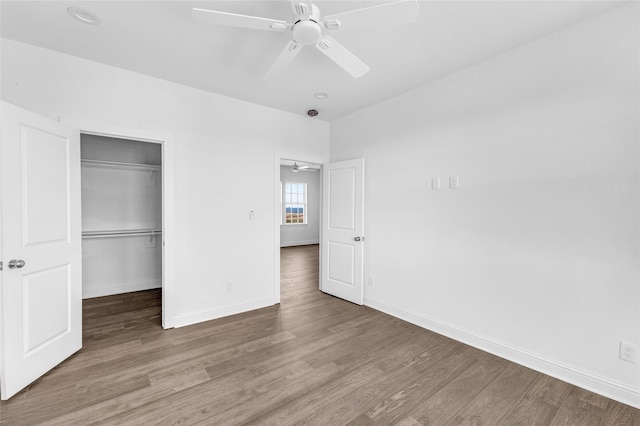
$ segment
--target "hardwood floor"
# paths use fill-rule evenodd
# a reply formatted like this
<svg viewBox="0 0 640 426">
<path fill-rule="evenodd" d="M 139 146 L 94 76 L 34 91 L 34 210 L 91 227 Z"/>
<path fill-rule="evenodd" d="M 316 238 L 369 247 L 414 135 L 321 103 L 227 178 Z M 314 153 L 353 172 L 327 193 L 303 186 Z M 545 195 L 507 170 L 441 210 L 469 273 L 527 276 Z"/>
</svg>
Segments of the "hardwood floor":
<svg viewBox="0 0 640 426">
<path fill-rule="evenodd" d="M 237 424 L 404 425 L 640 425 L 640 411 L 365 307 L 360 307 L 321 293 L 318 289 L 317 245 L 282 249 L 282 304 L 276 306 L 177 329 L 163 330 L 160 325 L 160 291 L 148 291 L 86 300 L 84 306 L 84 349 L 8 401 L 0 403 L 0 423 L 8 425 L 124 424 L 128 425 L 185 424 L 233 425 Z"/>
</svg>

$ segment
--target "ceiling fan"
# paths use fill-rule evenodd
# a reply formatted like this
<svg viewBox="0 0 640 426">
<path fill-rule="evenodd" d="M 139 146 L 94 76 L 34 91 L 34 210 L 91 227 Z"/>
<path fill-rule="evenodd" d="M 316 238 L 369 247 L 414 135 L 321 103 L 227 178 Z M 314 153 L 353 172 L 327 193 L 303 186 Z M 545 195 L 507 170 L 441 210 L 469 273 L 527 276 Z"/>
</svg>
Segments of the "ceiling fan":
<svg viewBox="0 0 640 426">
<path fill-rule="evenodd" d="M 311 171 L 315 172 L 319 171 L 319 169 L 313 168 L 309 165 L 296 165 L 298 164 L 294 162 L 294 164 L 292 167 L 292 172 L 296 173 L 301 171 L 304 172 Z"/>
<path fill-rule="evenodd" d="M 419 8 L 417 0 L 402 0 L 326 16 L 322 15 L 318 7 L 309 0 L 291 0 L 293 16 L 290 22 L 286 21 L 197 8 L 193 8 L 193 16 L 197 21 L 209 24 L 279 32 L 291 31 L 291 38 L 264 76 L 268 78 L 281 72 L 286 68 L 305 45 L 313 45 L 321 52 L 355 78 L 361 77 L 369 71 L 369 67 L 357 57 L 329 35 L 330 32 L 366 29 L 375 29 L 385 26 L 411 23 L 417 20 Z"/>
</svg>

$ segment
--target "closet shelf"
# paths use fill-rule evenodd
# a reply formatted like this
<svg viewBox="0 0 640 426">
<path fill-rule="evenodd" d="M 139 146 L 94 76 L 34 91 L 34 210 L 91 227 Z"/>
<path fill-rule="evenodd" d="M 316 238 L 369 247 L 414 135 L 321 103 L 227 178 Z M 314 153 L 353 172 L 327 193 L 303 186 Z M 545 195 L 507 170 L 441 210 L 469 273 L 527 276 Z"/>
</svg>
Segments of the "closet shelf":
<svg viewBox="0 0 640 426">
<path fill-rule="evenodd" d="M 135 230 L 119 230 L 97 231 L 88 231 L 82 233 L 82 239 L 103 238 L 121 237 L 138 236 L 153 236 L 162 234 L 162 229 L 139 229 Z"/>
<path fill-rule="evenodd" d="M 158 165 L 145 164 L 133 163 L 115 162 L 109 161 L 95 160 L 81 159 L 81 165 L 86 166 L 107 168 L 126 169 L 140 170 L 153 171 L 158 171 L 162 170 L 162 166 Z"/>
</svg>

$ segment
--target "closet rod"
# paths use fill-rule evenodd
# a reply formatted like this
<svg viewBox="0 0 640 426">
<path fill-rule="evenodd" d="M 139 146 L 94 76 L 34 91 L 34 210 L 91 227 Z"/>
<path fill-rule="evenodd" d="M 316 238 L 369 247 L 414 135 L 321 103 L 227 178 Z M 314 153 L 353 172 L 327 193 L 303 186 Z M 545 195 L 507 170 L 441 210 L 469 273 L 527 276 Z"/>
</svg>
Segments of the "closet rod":
<svg viewBox="0 0 640 426">
<path fill-rule="evenodd" d="M 99 167 L 120 168 L 140 169 L 149 170 L 161 170 L 163 166 L 159 165 L 144 164 L 136 163 L 132 163 L 118 162 L 98 160 L 92 160 L 85 159 L 81 160 L 81 165 L 95 166 Z"/>
<path fill-rule="evenodd" d="M 130 230 L 108 231 L 98 231 L 86 232 L 82 234 L 82 239 L 95 238 L 106 238 L 117 237 L 140 236 L 153 236 L 162 234 L 162 229 L 141 229 L 139 230 Z"/>
</svg>

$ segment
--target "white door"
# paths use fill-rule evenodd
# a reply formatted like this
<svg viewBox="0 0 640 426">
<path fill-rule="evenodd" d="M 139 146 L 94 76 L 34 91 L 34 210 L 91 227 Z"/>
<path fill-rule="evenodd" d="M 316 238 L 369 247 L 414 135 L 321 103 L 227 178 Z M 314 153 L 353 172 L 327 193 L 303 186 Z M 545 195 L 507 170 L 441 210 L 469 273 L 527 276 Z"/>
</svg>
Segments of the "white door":
<svg viewBox="0 0 640 426">
<path fill-rule="evenodd" d="M 363 288 L 364 222 L 364 158 L 326 164 L 323 167 L 323 216 L 322 239 L 322 276 L 321 291 L 360 305 L 363 305 Z"/>
<path fill-rule="evenodd" d="M 3 266 L 0 299 L 1 316 L 0 333 L 0 391 L 3 401 L 13 395 L 81 348 L 82 344 L 81 230 L 80 143 L 80 133 L 56 122 L 3 102 L 1 106 L 2 118 L 0 151 L 1 159 L 1 228 L 2 258 Z"/>
</svg>

